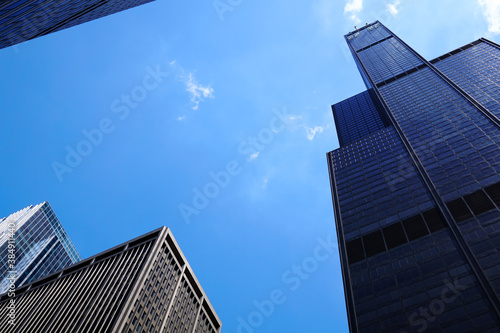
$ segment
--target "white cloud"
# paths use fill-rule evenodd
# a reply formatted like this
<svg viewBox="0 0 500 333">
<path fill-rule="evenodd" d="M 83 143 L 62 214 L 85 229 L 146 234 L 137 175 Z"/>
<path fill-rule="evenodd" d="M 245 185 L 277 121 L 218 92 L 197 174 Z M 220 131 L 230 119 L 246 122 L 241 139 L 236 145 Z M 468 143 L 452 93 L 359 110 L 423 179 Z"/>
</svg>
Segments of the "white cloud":
<svg viewBox="0 0 500 333">
<path fill-rule="evenodd" d="M 401 2 L 400 0 L 396 0 L 391 4 L 386 4 L 386 8 L 389 13 L 393 16 L 396 16 L 399 12 L 398 6 L 399 6 Z"/>
<path fill-rule="evenodd" d="M 363 0 L 349 0 L 346 4 L 344 8 L 344 14 L 347 14 L 353 22 L 357 24 L 361 23 L 361 21 L 358 15 L 362 10 L 363 8 Z"/>
<path fill-rule="evenodd" d="M 199 103 L 205 98 L 214 98 L 213 92 L 214 92 L 213 88 L 209 86 L 211 85 L 205 86 L 197 83 L 197 82 L 194 78 L 192 73 L 189 73 L 187 82 L 185 81 L 186 86 L 186 90 L 190 93 L 191 97 L 191 101 L 194 103 L 193 110 L 197 110 L 199 107 Z"/>
<path fill-rule="evenodd" d="M 287 117 L 288 122 L 289 121 L 293 121 L 299 119 L 300 119 L 303 117 L 299 115 L 291 115 Z"/>
<path fill-rule="evenodd" d="M 285 113 L 285 124 L 287 129 L 291 131 L 293 131 L 302 126 L 302 123 L 299 121 L 303 118 L 302 117 L 301 115 L 294 114 L 290 114 L 286 112 Z M 277 133 L 279 132 L 275 129 L 273 129 L 273 132 Z"/>
<path fill-rule="evenodd" d="M 316 134 L 318 133 L 322 133 L 324 129 L 324 127 L 320 126 L 315 126 L 314 128 L 308 127 L 304 125 L 304 127 L 306 130 L 308 140 L 313 140 Z"/>
<path fill-rule="evenodd" d="M 184 120 L 186 118 L 185 114 L 184 116 L 181 116 L 177 117 L 177 120 L 180 121 Z"/>
<path fill-rule="evenodd" d="M 488 23 L 488 32 L 495 34 L 500 34 L 500 0 L 477 0 L 483 9 L 483 14 L 485 18 Z"/>
<path fill-rule="evenodd" d="M 260 152 L 256 152 L 256 153 L 251 154 L 249 158 L 249 161 L 253 161 L 253 160 L 257 159 L 260 154 Z"/>
<path fill-rule="evenodd" d="M 175 59 L 169 63 L 176 73 L 177 79 L 185 84 L 186 90 L 189 93 L 191 102 L 195 105 L 191 108 L 196 111 L 199 107 L 199 103 L 206 98 L 214 98 L 214 89 L 209 85 L 204 86 L 204 85 L 198 83 L 192 72 L 186 75 L 184 68 L 178 65 Z M 177 120 L 182 120 L 181 118 Z"/>
</svg>

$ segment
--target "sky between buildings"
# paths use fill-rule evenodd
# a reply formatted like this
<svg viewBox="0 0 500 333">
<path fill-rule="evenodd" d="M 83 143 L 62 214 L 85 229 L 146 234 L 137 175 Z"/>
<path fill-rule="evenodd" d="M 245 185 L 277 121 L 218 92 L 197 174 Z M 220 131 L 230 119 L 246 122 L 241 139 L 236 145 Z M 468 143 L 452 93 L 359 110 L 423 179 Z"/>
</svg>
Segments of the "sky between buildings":
<svg viewBox="0 0 500 333">
<path fill-rule="evenodd" d="M 338 147 L 330 106 L 365 89 L 342 36 L 367 22 L 379 20 L 429 60 L 483 36 L 500 43 L 500 1 L 486 0 L 316 1 L 250 1 L 240 0 L 158 1 L 15 46 L 0 51 L 0 151 L 3 158 L 0 168 L 0 217 L 32 204 L 49 201 L 84 259 L 163 225 L 170 227 L 223 323 L 223 332 L 348 332 L 326 157 L 325 153 Z"/>
</svg>

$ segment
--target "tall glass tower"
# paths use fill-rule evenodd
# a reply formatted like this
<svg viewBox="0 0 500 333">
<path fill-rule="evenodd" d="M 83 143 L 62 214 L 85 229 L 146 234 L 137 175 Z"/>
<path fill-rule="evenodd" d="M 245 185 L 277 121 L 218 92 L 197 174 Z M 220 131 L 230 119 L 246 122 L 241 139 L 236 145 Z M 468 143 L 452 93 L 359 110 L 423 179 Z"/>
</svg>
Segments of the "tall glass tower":
<svg viewBox="0 0 500 333">
<path fill-rule="evenodd" d="M 121 11 L 153 1 L 154 0 L 63 0 L 59 1 L 49 0 L 9 0 L 0 2 L 0 49 L 61 30 L 115 13 Z"/>
<path fill-rule="evenodd" d="M 333 105 L 333 112 L 341 148 L 327 154 L 350 332 L 499 332 L 500 323 L 500 46 L 485 39 L 480 39 L 428 62 L 378 21 L 344 36 L 366 85 L 366 91 Z"/>
<path fill-rule="evenodd" d="M 81 258 L 67 234 L 48 202 L 34 206 L 30 206 L 0 220 L 0 294 L 5 292 L 12 286 L 16 288 L 80 261 Z M 10 266 L 11 262 L 14 267 Z"/>
</svg>

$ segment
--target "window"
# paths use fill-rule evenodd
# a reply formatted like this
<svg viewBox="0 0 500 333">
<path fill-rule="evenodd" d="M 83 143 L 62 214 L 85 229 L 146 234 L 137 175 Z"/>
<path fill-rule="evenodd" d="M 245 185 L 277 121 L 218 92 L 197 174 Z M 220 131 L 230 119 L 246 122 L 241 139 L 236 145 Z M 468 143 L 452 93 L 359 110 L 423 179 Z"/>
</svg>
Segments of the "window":
<svg viewBox="0 0 500 333">
<path fill-rule="evenodd" d="M 419 238 L 428 234 L 429 233 L 423 219 L 420 215 L 418 215 L 407 219 L 403 221 L 403 225 L 410 241 Z"/>
<path fill-rule="evenodd" d="M 382 235 L 382 233 L 378 230 L 367 235 L 363 236 L 363 242 L 365 247 L 366 255 L 369 257 L 385 251 L 386 249 Z"/>
<path fill-rule="evenodd" d="M 433 232 L 437 231 L 446 227 L 444 220 L 441 214 L 437 208 L 435 208 L 430 210 L 423 213 L 424 218 L 430 231 Z"/>
<path fill-rule="evenodd" d="M 495 207 L 491 201 L 488 197 L 483 191 L 484 190 L 479 190 L 475 192 L 465 196 L 464 198 L 474 214 L 477 215 L 495 208 Z"/>
<path fill-rule="evenodd" d="M 469 209 L 466 205 L 462 198 L 458 198 L 458 199 L 452 201 L 446 204 L 456 222 L 459 222 L 467 219 L 468 218 L 472 217 L 472 214 Z"/>
<path fill-rule="evenodd" d="M 395 224 L 387 227 L 383 229 L 384 238 L 385 238 L 388 249 L 391 249 L 407 242 L 407 239 L 402 226 L 399 222 Z"/>
<path fill-rule="evenodd" d="M 352 264 L 360 261 L 364 259 L 365 257 L 362 243 L 361 238 L 358 238 L 347 243 L 346 246 L 349 263 Z"/>
<path fill-rule="evenodd" d="M 492 200 L 498 205 L 496 206 L 500 206 L 500 183 L 498 183 L 485 188 L 485 190 Z"/>
</svg>

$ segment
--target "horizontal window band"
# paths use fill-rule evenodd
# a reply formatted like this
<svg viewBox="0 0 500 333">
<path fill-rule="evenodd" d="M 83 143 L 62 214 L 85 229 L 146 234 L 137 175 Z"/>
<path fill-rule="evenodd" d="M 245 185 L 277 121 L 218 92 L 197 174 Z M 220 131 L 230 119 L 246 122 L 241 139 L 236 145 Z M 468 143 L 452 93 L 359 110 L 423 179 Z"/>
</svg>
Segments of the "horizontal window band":
<svg viewBox="0 0 500 333">
<path fill-rule="evenodd" d="M 350 241 L 346 245 L 349 264 L 353 264 L 360 261 L 409 242 L 445 228 L 444 219 L 436 207 L 421 214 L 416 215 L 373 232 Z"/>
<path fill-rule="evenodd" d="M 363 51 L 374 46 L 383 42 L 391 38 L 393 38 L 392 34 L 391 36 L 388 36 L 378 41 L 364 47 L 357 50 L 355 51 L 358 53 Z"/>
<path fill-rule="evenodd" d="M 472 193 L 459 198 L 447 203 L 446 204 L 456 222 L 461 222 L 473 216 L 476 216 L 495 208 L 495 204 L 500 207 L 500 183 L 499 183 L 489 186 L 484 189 L 480 189 Z"/>
<path fill-rule="evenodd" d="M 446 227 L 444 219 L 437 208 L 433 208 L 422 213 L 418 214 L 396 223 L 357 238 L 346 243 L 347 254 L 350 265 L 383 252 L 433 233 Z M 446 204 L 456 222 L 461 222 L 472 217 L 500 207 L 500 182 L 492 185 L 451 201 Z"/>
<path fill-rule="evenodd" d="M 423 63 L 422 64 L 416 67 L 414 67 L 408 70 L 390 78 L 376 84 L 377 88 L 379 88 L 397 80 L 401 78 L 409 75 L 413 73 L 426 67 L 427 67 L 427 64 Z"/>
</svg>

